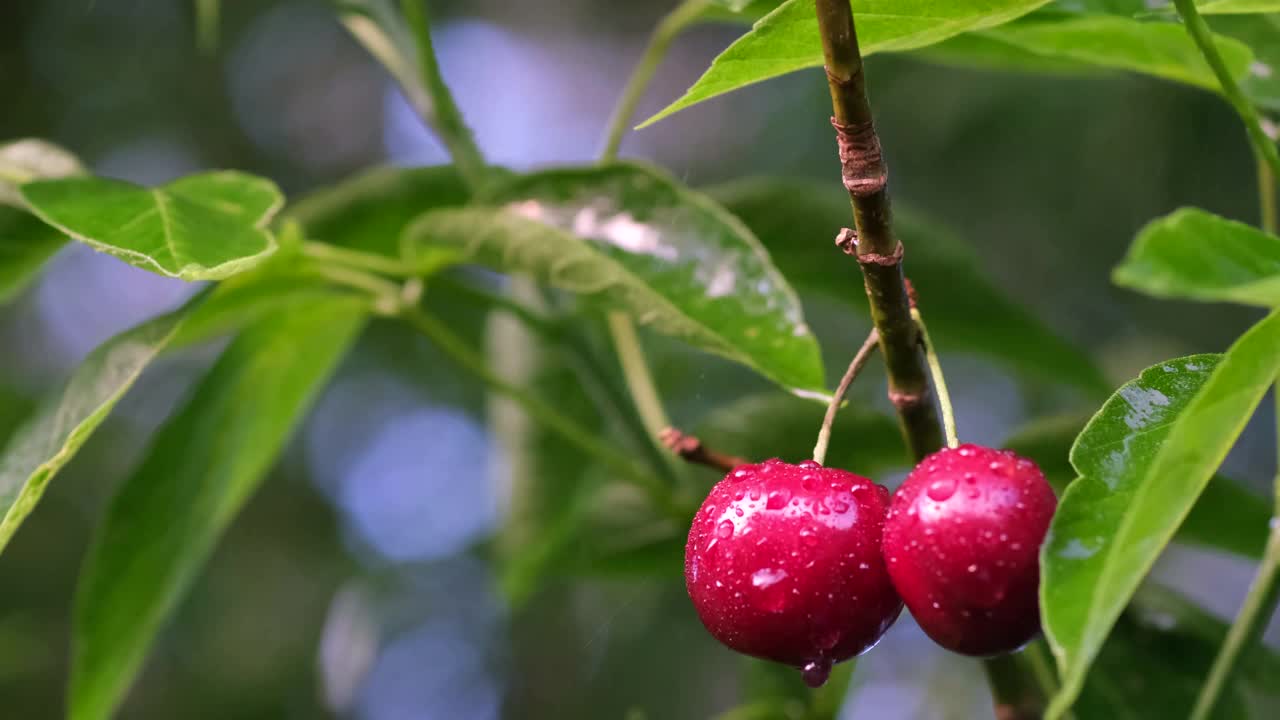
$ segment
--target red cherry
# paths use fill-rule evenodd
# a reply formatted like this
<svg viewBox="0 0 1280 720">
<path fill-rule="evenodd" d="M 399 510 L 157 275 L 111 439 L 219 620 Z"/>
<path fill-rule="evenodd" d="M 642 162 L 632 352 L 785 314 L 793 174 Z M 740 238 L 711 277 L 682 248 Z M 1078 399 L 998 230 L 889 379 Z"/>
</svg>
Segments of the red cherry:
<svg viewBox="0 0 1280 720">
<path fill-rule="evenodd" d="M 685 573 L 687 590 L 704 625 L 713 636 L 736 651 L 802 668 L 805 681 L 815 688 L 825 682 L 832 664 L 860 654 L 874 645 L 899 615 L 903 604 L 892 588 L 880 550 L 882 529 L 889 502 L 888 490 L 861 476 L 808 461 L 795 465 L 772 459 L 760 464 L 740 465 L 713 488 L 694 519 L 686 546 Z"/>
<path fill-rule="evenodd" d="M 1016 651 L 1039 632 L 1038 593 L 1039 574 L 1038 553 L 1056 506 L 1056 497 L 1036 464 L 1009 451 L 967 444 L 942 450 L 922 460 L 895 493 L 884 531 L 884 551 L 893 583 L 921 628 L 938 644 L 960 654 L 986 656 Z"/>
</svg>

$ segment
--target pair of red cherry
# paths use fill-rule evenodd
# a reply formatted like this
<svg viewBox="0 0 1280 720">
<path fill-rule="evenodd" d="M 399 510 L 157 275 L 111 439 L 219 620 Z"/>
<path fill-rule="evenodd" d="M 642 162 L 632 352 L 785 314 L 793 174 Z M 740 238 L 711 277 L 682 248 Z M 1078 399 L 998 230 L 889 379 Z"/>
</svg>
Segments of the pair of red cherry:
<svg viewBox="0 0 1280 720">
<path fill-rule="evenodd" d="M 1038 633 L 1038 552 L 1056 505 L 1055 495 L 1036 464 L 1011 452 L 967 444 L 939 451 L 919 463 L 894 495 L 865 477 L 810 461 L 794 465 L 775 459 L 737 467 L 713 488 L 694 519 L 686 549 L 686 585 L 702 622 L 717 639 L 736 651 L 802 668 L 806 682 L 815 687 L 824 683 L 832 665 L 870 649 L 898 617 L 904 601 L 923 630 L 942 647 L 967 655 L 986 656 L 1015 651 Z"/>
</svg>

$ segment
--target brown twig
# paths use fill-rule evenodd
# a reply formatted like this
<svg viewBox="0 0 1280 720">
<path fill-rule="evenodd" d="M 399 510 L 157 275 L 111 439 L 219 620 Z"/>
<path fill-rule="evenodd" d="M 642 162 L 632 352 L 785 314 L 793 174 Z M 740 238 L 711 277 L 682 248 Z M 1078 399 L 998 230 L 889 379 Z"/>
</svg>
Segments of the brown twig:
<svg viewBox="0 0 1280 720">
<path fill-rule="evenodd" d="M 706 447 L 697 437 L 687 434 L 675 427 L 667 427 L 659 433 L 659 441 L 673 453 L 687 462 L 704 465 L 727 473 L 736 467 L 750 462 L 742 458 L 717 452 Z"/>
<path fill-rule="evenodd" d="M 901 266 L 902 246 L 892 232 L 890 206 L 887 190 L 887 173 L 873 121 L 850 0 L 814 0 L 833 111 L 843 183 L 850 196 L 856 231 L 845 236 L 850 245 L 856 239 L 856 254 L 860 261 L 873 322 L 878 331 L 888 377 L 889 397 L 893 400 L 907 445 L 917 461 L 942 447 L 944 430 L 936 403 L 932 400 L 925 360 L 919 346 L 919 330 L 911 313 L 909 296 Z M 1016 667 L 1002 681 L 990 683 L 997 707 L 1026 707 L 1023 692 L 1034 693 L 1032 717 L 1038 716 L 1046 698 L 1037 691 L 1035 678 Z M 990 673 L 998 663 L 988 660 L 986 665 Z"/>
<path fill-rule="evenodd" d="M 842 249 L 853 248 L 862 270 L 873 321 L 881 339 L 880 344 L 888 372 L 889 396 L 898 400 L 895 404 L 907 443 L 914 457 L 921 458 L 943 446 L 943 432 L 935 404 L 929 400 L 929 376 L 918 343 L 918 332 L 909 310 L 908 294 L 902 273 L 902 246 L 892 232 L 890 206 L 887 190 L 888 175 L 874 127 L 851 7 L 848 0 L 815 0 L 834 118 L 843 183 L 850 196 L 855 224 L 854 231 L 841 233 Z"/>
</svg>

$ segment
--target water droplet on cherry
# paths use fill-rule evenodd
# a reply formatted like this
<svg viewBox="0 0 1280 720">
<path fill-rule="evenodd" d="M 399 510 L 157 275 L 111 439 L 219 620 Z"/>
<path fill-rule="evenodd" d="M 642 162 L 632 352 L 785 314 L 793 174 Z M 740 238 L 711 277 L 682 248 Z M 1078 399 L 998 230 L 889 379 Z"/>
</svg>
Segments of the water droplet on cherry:
<svg viewBox="0 0 1280 720">
<path fill-rule="evenodd" d="M 818 688 L 825 684 L 829 678 L 832 665 L 830 661 L 824 658 L 808 662 L 802 669 L 802 677 L 805 684 L 811 688 Z"/>
</svg>

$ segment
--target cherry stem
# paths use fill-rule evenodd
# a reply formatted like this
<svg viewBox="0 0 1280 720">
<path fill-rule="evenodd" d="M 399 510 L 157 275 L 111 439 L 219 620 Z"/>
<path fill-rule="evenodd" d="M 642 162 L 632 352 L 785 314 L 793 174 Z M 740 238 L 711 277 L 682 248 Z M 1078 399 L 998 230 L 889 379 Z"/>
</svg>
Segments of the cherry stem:
<svg viewBox="0 0 1280 720">
<path fill-rule="evenodd" d="M 819 465 L 824 464 L 836 415 L 843 402 L 849 388 L 878 346 L 879 342 L 879 332 L 873 328 L 855 355 L 847 369 L 829 403 L 814 447 L 813 458 Z"/>
<path fill-rule="evenodd" d="M 724 454 L 713 450 L 705 446 L 697 437 L 687 434 L 675 427 L 666 427 L 659 433 L 658 438 L 662 445 L 682 459 L 690 463 L 704 465 L 727 473 L 736 467 L 748 463 L 746 459 L 736 456 Z"/>
<path fill-rule="evenodd" d="M 953 408 L 939 359 L 934 346 L 929 336 L 926 325 L 918 308 L 912 307 L 910 311 L 919 331 L 920 341 L 925 351 L 925 355 L 940 408 L 946 438 L 947 446 L 953 449 L 959 445 Z"/>
</svg>

